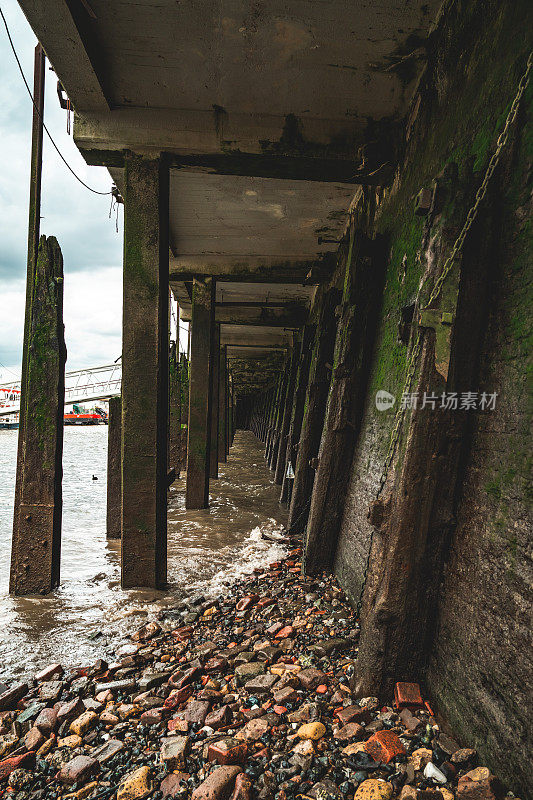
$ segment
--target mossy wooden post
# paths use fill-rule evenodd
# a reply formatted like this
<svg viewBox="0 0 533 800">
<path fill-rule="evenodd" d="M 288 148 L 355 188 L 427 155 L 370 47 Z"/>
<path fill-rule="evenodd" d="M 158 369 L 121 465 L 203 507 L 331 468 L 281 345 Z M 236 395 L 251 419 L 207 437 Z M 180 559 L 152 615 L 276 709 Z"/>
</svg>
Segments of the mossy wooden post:
<svg viewBox="0 0 533 800">
<path fill-rule="evenodd" d="M 304 570 L 310 574 L 317 574 L 332 565 L 345 503 L 354 451 L 359 435 L 368 382 L 375 336 L 379 313 L 386 258 L 382 240 L 371 241 L 363 228 L 353 233 L 347 260 L 345 288 L 335 347 L 333 375 L 330 388 L 307 528 L 304 555 Z"/>
<path fill-rule="evenodd" d="M 275 466 L 275 481 L 278 485 L 282 485 L 285 472 L 287 449 L 287 445 L 293 401 L 298 362 L 299 360 L 299 343 L 295 341 L 291 350 L 288 368 L 287 385 L 281 416 L 281 420 L 277 458 Z"/>
<path fill-rule="evenodd" d="M 288 435 L 285 461 L 287 467 L 290 461 L 294 472 L 295 458 L 297 453 L 303 418 L 306 392 L 308 383 L 311 351 L 315 330 L 315 325 L 306 325 L 303 331 L 301 346 L 298 361 L 297 374 Z M 291 483 L 293 479 L 286 478 L 286 468 L 285 470 L 280 498 L 280 502 L 284 504 L 288 502 Z"/>
<path fill-rule="evenodd" d="M 281 373 L 278 377 L 276 384 L 273 391 L 269 415 L 268 427 L 265 448 L 265 460 L 269 463 L 272 449 L 274 433 L 274 426 L 277 408 L 277 405 L 282 383 L 282 377 Z"/>
<path fill-rule="evenodd" d="M 314 481 L 315 471 L 311 463 L 318 455 L 330 382 L 337 325 L 335 310 L 341 298 L 340 292 L 333 288 L 325 293 L 320 303 L 320 308 L 309 372 L 309 378 L 304 407 L 304 413 L 295 468 L 295 475 L 289 513 L 288 525 L 292 525 L 303 513 L 310 499 Z"/>
<path fill-rule="evenodd" d="M 181 431 L 181 401 L 180 373 L 181 363 L 178 359 L 177 347 L 177 343 L 173 342 L 171 346 L 169 357 L 169 451 L 168 470 L 175 469 L 177 479 L 179 476 L 180 469 Z"/>
<path fill-rule="evenodd" d="M 271 470 L 276 470 L 279 447 L 284 405 L 288 382 L 288 366 L 286 361 L 284 367 L 281 377 L 280 390 L 278 394 L 274 419 L 272 441 L 270 452 L 268 465 Z"/>
<path fill-rule="evenodd" d="M 121 539 L 121 471 L 122 425 L 122 408 L 120 395 L 109 398 L 108 429 L 107 483 L 107 508 L 106 523 L 107 539 Z"/>
<path fill-rule="evenodd" d="M 212 370 L 212 392 L 211 415 L 210 464 L 210 478 L 218 479 L 218 469 L 219 455 L 218 451 L 219 443 L 219 393 L 220 387 L 219 383 L 220 365 L 220 324 L 216 323 L 213 326 L 213 337 L 211 349 L 211 360 L 210 367 Z"/>
<path fill-rule="evenodd" d="M 167 566 L 167 509 L 168 379 L 169 242 L 168 238 L 169 170 L 166 158 L 152 159 L 129 153 L 125 158 L 124 282 L 123 291 L 122 417 L 122 588 L 141 587 L 163 588 L 166 584 Z"/>
<path fill-rule="evenodd" d="M 218 438 L 218 458 L 219 462 L 227 462 L 226 433 L 226 428 L 227 414 L 226 410 L 227 400 L 227 345 L 220 346 L 220 359 L 219 363 L 220 367 L 219 376 L 219 415 Z"/>
<path fill-rule="evenodd" d="M 215 293 L 216 287 L 214 279 L 208 278 L 204 280 L 194 279 L 192 300 L 191 345 L 188 429 L 188 459 L 186 489 L 186 508 L 208 508 L 209 502 L 210 445 L 211 435 L 212 375 L 212 361 L 210 355 L 213 344 L 213 334 L 215 310 Z"/>
<path fill-rule="evenodd" d="M 36 265 L 27 314 L 27 326 L 24 345 L 26 356 L 26 379 L 21 388 L 19 443 L 10 578 L 10 593 L 15 595 L 46 594 L 58 586 L 60 577 L 61 528 L 62 518 L 62 468 L 65 371 L 66 354 L 63 320 L 63 261 L 61 251 L 55 237 L 40 238 Z"/>
</svg>

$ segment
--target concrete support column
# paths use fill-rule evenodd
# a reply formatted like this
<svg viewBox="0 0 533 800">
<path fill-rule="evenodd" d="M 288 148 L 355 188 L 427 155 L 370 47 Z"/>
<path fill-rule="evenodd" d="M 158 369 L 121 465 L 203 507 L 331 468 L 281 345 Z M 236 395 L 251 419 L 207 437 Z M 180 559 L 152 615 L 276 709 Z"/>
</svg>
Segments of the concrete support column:
<svg viewBox="0 0 533 800">
<path fill-rule="evenodd" d="M 122 419 L 122 411 L 121 396 L 109 398 L 108 431 L 107 485 L 107 512 L 106 523 L 107 539 L 121 539 L 121 481 Z"/>
<path fill-rule="evenodd" d="M 212 379 L 212 361 L 210 357 L 213 345 L 213 331 L 215 323 L 215 293 L 216 287 L 214 279 L 208 278 L 204 281 L 195 279 L 193 283 L 191 334 L 188 437 L 188 460 L 186 490 L 186 508 L 208 508 L 209 502 L 210 445 L 211 433 Z"/>
<path fill-rule="evenodd" d="M 219 399 L 220 383 L 219 379 L 220 371 L 220 324 L 215 323 L 213 327 L 213 339 L 211 349 L 212 388 L 211 419 L 210 462 L 210 478 L 218 479 L 218 469 L 219 455 L 218 451 L 219 443 Z"/>
<path fill-rule="evenodd" d="M 227 435 L 226 431 L 227 415 L 226 411 L 227 399 L 227 346 L 223 344 L 220 348 L 219 375 L 219 415 L 218 438 L 218 460 L 225 463 L 227 460 L 227 450 L 226 441 Z"/>
<path fill-rule="evenodd" d="M 66 356 L 63 320 L 63 260 L 57 239 L 44 237 L 40 239 L 36 264 L 26 316 L 24 349 L 25 353 L 25 380 L 21 387 L 19 443 L 15 500 L 10 581 L 10 594 L 20 595 L 49 592 L 59 585 L 62 511 L 62 468 L 65 366 Z"/>
<path fill-rule="evenodd" d="M 169 170 L 166 158 L 150 159 L 129 153 L 125 159 L 124 285 L 123 296 L 122 417 L 123 432 L 122 497 L 122 586 L 163 588 L 166 584 L 167 550 L 168 341 L 169 265 Z"/>
<path fill-rule="evenodd" d="M 173 343 L 169 357 L 169 453 L 168 466 L 169 470 L 175 469 L 176 478 L 178 478 L 180 470 L 181 440 L 181 377 L 180 375 L 181 363 L 178 359 L 178 350 L 177 343 Z"/>
</svg>

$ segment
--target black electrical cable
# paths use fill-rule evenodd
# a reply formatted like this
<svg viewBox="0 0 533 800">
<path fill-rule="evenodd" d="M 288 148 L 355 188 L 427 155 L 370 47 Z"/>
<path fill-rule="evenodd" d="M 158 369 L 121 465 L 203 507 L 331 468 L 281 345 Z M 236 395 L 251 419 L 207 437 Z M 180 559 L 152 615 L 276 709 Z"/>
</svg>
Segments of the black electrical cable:
<svg viewBox="0 0 533 800">
<path fill-rule="evenodd" d="M 0 12 L 6 31 L 11 48 L 15 58 L 24 83 L 33 105 L 35 109 L 41 118 L 43 123 L 43 127 L 56 151 L 67 168 L 80 184 L 93 193 L 97 195 L 106 196 L 112 194 L 112 190 L 105 192 L 94 189 L 86 183 L 76 173 L 66 160 L 54 140 L 42 118 L 40 112 L 26 79 L 17 53 L 4 14 L 0 6 Z"/>
</svg>

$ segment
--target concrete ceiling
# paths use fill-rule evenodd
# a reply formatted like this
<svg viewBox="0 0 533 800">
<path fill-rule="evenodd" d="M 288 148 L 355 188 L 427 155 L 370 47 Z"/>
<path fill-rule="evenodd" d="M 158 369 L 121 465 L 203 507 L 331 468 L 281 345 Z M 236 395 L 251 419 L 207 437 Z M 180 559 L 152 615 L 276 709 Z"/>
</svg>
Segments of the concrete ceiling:
<svg viewBox="0 0 533 800">
<path fill-rule="evenodd" d="M 311 289 L 302 285 L 308 272 L 334 252 L 346 226 L 351 202 L 358 189 L 354 181 L 358 146 L 383 125 L 404 116 L 423 63 L 423 45 L 442 0 L 154 0 L 18 0 L 76 110 L 74 139 L 88 163 L 107 165 L 120 189 L 124 149 L 147 154 L 169 153 L 171 159 L 170 220 L 171 250 L 169 265 L 172 286 L 182 305 L 185 319 L 190 307 L 189 294 L 192 275 L 214 275 L 225 282 L 218 287 L 226 302 L 238 297 L 241 309 L 218 309 L 223 325 L 223 335 L 232 345 L 270 342 L 273 347 L 286 346 L 293 334 L 282 330 L 290 309 L 256 311 L 262 299 L 297 302 L 299 313 L 308 307 Z M 254 305 L 243 311 L 245 301 Z"/>
</svg>

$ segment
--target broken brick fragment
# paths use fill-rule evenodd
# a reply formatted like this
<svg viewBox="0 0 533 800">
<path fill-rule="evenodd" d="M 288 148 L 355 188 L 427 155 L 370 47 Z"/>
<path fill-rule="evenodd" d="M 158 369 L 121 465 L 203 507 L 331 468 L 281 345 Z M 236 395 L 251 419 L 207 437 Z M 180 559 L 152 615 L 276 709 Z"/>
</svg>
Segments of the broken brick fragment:
<svg viewBox="0 0 533 800">
<path fill-rule="evenodd" d="M 365 750 L 375 761 L 379 762 L 388 763 L 398 756 L 407 754 L 405 748 L 395 732 L 388 730 L 379 730 L 365 742 Z"/>
</svg>

